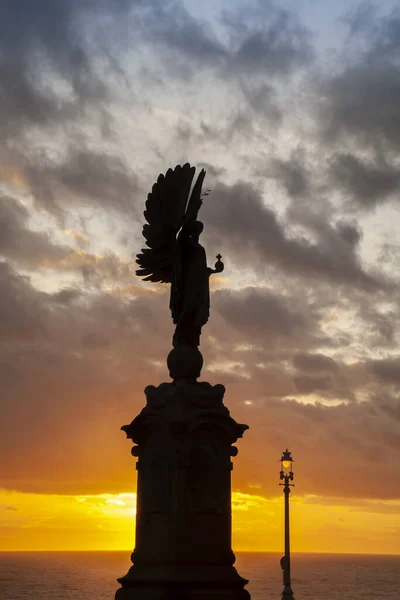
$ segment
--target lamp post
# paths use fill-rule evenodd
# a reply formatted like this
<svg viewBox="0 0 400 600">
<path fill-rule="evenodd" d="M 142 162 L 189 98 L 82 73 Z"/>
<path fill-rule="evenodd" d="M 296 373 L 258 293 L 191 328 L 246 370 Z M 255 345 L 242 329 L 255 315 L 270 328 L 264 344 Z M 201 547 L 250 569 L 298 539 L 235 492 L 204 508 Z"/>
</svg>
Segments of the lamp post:
<svg viewBox="0 0 400 600">
<path fill-rule="evenodd" d="M 286 449 L 283 453 L 279 463 L 281 463 L 280 478 L 284 483 L 278 484 L 282 486 L 285 497 L 285 552 L 280 562 L 283 573 L 283 585 L 282 600 L 294 600 L 293 591 L 291 587 L 290 560 L 290 538 L 289 515 L 289 501 L 290 487 L 295 485 L 289 482 L 294 478 L 292 467 L 293 460 L 290 452 Z"/>
</svg>

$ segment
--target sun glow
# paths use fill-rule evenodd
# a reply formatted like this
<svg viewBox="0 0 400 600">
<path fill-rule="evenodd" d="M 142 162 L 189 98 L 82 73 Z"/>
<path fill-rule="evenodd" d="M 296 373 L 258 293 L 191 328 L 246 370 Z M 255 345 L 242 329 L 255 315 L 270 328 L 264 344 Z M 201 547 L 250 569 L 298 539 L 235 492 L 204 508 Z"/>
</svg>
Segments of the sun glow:
<svg viewBox="0 0 400 600">
<path fill-rule="evenodd" d="M 133 546 L 134 519 L 136 512 L 136 493 L 86 495 L 62 495 L 36 494 L 2 491 L 0 495 L 0 550 L 97 550 L 104 549 L 115 550 Z"/>
<path fill-rule="evenodd" d="M 0 551 L 23 550 L 131 550 L 134 546 L 134 525 L 136 509 L 136 494 L 130 493 L 90 495 L 62 495 L 36 494 L 2 491 L 0 495 Z M 291 499 L 291 539 L 293 552 L 319 552 L 400 554 L 400 542 L 398 534 L 398 522 L 400 511 L 400 501 L 352 500 L 314 496 L 293 497 Z M 281 551 L 283 542 L 283 495 L 271 498 L 236 491 L 232 493 L 233 546 L 235 551 Z"/>
</svg>

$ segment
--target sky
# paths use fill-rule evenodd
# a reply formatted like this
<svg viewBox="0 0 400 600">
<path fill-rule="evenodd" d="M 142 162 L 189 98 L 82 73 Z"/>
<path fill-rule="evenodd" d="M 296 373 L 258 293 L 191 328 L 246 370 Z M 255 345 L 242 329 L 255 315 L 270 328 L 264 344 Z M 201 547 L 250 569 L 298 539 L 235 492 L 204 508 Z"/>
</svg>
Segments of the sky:
<svg viewBox="0 0 400 600">
<path fill-rule="evenodd" d="M 226 385 L 225 402 L 235 419 L 250 426 L 240 442 L 233 473 L 233 549 L 277 551 L 282 548 L 283 497 L 279 482 L 279 459 L 286 446 L 293 452 L 296 485 L 292 493 L 292 550 L 302 551 L 400 554 L 400 356 L 399 352 L 400 228 L 400 6 L 392 1 L 371 2 L 314 0 L 202 0 L 10 0 L 0 3 L 0 376 L 2 395 L 0 450 L 0 550 L 84 549 L 132 549 L 135 510 L 135 461 L 120 426 L 130 422 L 145 404 L 144 387 L 169 380 L 166 362 L 173 332 L 167 286 L 142 282 L 135 274 L 135 257 L 142 247 L 143 203 L 159 173 L 186 161 L 207 171 L 205 185 L 210 191 L 199 214 L 205 226 L 202 240 L 211 267 L 221 252 L 226 271 L 212 278 L 211 317 L 202 334 L 203 380 Z"/>
</svg>

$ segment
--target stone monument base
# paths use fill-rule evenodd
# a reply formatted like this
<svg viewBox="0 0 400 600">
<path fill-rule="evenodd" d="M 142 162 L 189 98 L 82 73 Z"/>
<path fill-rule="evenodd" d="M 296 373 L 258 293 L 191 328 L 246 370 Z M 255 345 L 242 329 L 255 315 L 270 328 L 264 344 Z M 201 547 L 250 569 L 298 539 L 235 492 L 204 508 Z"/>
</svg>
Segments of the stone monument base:
<svg viewBox="0 0 400 600">
<path fill-rule="evenodd" d="M 194 588 L 186 587 L 179 588 L 175 586 L 170 588 L 163 587 L 153 588 L 148 587 L 122 588 L 117 591 L 116 600 L 250 600 L 250 593 L 244 589 L 231 590 L 206 587 L 202 589 L 198 587 Z"/>
<path fill-rule="evenodd" d="M 249 592 L 242 588 L 249 582 L 238 575 L 235 567 L 223 567 L 217 568 L 212 566 L 206 567 L 172 567 L 168 569 L 161 567 L 159 569 L 142 567 L 138 567 L 134 565 L 126 576 L 117 580 L 124 586 L 116 592 L 115 600 L 250 600 Z"/>
<path fill-rule="evenodd" d="M 117 580 L 122 587 L 116 592 L 115 600 L 250 600 L 250 593 L 243 587 L 249 582 L 240 576 L 234 567 L 235 556 L 231 548 L 231 458 L 237 454 L 237 448 L 232 446 L 248 427 L 237 423 L 223 404 L 224 386 L 197 382 L 195 378 L 201 365 L 197 348 L 189 353 L 190 360 L 185 362 L 185 349 L 180 348 L 171 352 L 169 359 L 170 372 L 175 382 L 146 387 L 147 404 L 132 422 L 122 428 L 135 444 L 132 453 L 137 459 L 138 480 L 137 491 L 136 544 L 131 559 L 133 564 L 126 575 Z"/>
</svg>

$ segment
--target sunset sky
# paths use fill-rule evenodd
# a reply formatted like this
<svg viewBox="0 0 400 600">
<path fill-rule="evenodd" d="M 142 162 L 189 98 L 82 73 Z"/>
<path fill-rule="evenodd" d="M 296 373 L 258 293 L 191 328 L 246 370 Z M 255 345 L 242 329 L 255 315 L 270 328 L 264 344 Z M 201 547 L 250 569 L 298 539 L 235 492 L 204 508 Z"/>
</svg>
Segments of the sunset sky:
<svg viewBox="0 0 400 600">
<path fill-rule="evenodd" d="M 143 202 L 158 174 L 185 161 L 207 170 L 205 187 L 210 189 L 200 213 L 206 227 L 202 238 L 211 266 L 221 252 L 226 270 L 212 279 L 211 318 L 202 334 L 203 380 L 226 385 L 225 402 L 235 420 L 248 424 L 233 470 L 233 538 L 235 550 L 283 550 L 283 497 L 279 482 L 279 459 L 286 446 L 294 453 L 296 486 L 292 493 L 292 550 L 400 554 L 400 267 L 400 11 L 398 1 L 362 2 L 347 0 L 92 0 L 10 0 L 0 2 L 0 376 L 2 400 L 0 447 L 0 550 L 131 549 L 133 545 L 136 471 L 129 444 L 119 427 L 131 421 L 145 404 L 143 388 L 169 380 L 165 362 L 173 333 L 167 286 L 144 283 L 135 276 L 135 255 L 142 248 Z"/>
</svg>

